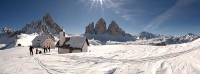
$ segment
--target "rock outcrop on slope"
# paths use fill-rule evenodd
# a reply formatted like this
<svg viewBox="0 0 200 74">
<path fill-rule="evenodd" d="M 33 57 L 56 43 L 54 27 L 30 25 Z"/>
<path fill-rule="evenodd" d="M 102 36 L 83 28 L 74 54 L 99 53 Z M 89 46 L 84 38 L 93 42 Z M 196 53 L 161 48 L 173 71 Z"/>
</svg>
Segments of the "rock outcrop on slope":
<svg viewBox="0 0 200 74">
<path fill-rule="evenodd" d="M 102 34 L 106 33 L 106 23 L 104 19 L 102 18 L 100 18 L 96 24 L 95 27 L 94 31 L 95 29 L 95 34 Z"/>
<path fill-rule="evenodd" d="M 94 23 L 93 21 L 90 25 L 90 22 L 88 26 L 86 26 L 86 30 L 85 33 L 94 34 L 95 34 L 94 27 Z"/>
<path fill-rule="evenodd" d="M 132 37 L 132 35 L 127 33 L 124 33 L 126 32 L 122 30 L 119 26 L 114 20 L 112 21 L 111 22 L 109 26 L 108 25 L 108 30 L 106 27 L 106 23 L 104 19 L 102 18 L 100 18 L 96 24 L 94 29 L 94 23 L 93 22 L 87 26 L 86 27 L 85 33 L 94 34 L 108 34 L 114 36 L 115 36 L 119 35 Z"/>
</svg>

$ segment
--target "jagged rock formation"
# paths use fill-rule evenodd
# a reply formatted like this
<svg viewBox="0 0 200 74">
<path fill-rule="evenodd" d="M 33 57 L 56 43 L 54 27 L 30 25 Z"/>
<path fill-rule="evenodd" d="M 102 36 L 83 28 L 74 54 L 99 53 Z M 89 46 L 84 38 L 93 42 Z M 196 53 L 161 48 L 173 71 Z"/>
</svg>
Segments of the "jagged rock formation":
<svg viewBox="0 0 200 74">
<path fill-rule="evenodd" d="M 46 14 L 43 18 L 42 20 L 34 21 L 30 22 L 32 23 L 27 23 L 25 27 L 24 27 L 20 30 L 16 31 L 10 35 L 8 36 L 10 37 L 14 37 L 22 33 L 28 34 L 37 33 L 40 35 L 47 35 L 51 34 L 54 35 L 58 35 L 60 30 L 61 30 L 60 26 L 53 21 L 51 15 L 48 13 L 46 13 Z M 5 28 L 1 31 L 7 31 L 7 28 Z"/>
<path fill-rule="evenodd" d="M 117 35 L 123 35 L 124 37 L 125 33 L 121 28 L 120 29 L 117 23 L 113 20 L 110 24 L 107 31 L 108 34 L 116 36 Z"/>
<path fill-rule="evenodd" d="M 100 18 L 96 24 L 95 27 L 94 31 L 95 29 L 95 34 L 102 34 L 106 33 L 106 23 L 104 19 L 102 18 Z"/>
<path fill-rule="evenodd" d="M 36 21 L 32 21 L 31 23 L 26 24 L 26 25 L 23 29 L 22 27 L 22 31 L 21 29 L 22 33 L 29 33 L 27 34 L 33 33 L 37 33 L 41 35 L 55 34 L 59 34 L 60 29 L 61 30 L 60 26 L 57 26 L 59 25 L 55 23 L 52 19 L 51 15 L 49 13 L 45 13 L 47 14 L 43 17 L 43 20 Z"/>
<path fill-rule="evenodd" d="M 122 30 L 119 26 L 114 20 L 112 21 L 111 22 L 107 30 L 106 27 L 106 23 L 104 19 L 102 18 L 100 18 L 96 24 L 94 29 L 94 23 L 93 22 L 87 26 L 86 27 L 85 33 L 94 34 L 105 34 L 105 33 L 115 36 L 119 35 L 132 37 L 132 35 L 131 34 L 125 33 L 126 32 Z"/>
<path fill-rule="evenodd" d="M 95 34 L 94 29 L 94 23 L 93 21 L 90 25 L 90 22 L 88 26 L 86 26 L 86 30 L 85 33 Z"/>
<path fill-rule="evenodd" d="M 45 13 L 47 14 L 41 19 L 43 20 L 33 21 L 31 22 L 26 24 L 25 27 L 24 27 L 20 30 L 15 31 L 7 28 L 8 27 L 6 27 L 2 29 L 2 33 L 0 35 L 0 39 L 4 39 L 0 41 L 0 43 L 12 43 L 18 39 L 17 36 L 23 34 L 21 33 L 28 34 L 32 34 L 34 33 L 36 35 L 47 35 L 52 34 L 50 35 L 56 36 L 58 35 L 60 30 L 61 30 L 60 26 L 54 22 L 50 14 L 49 13 Z"/>
</svg>

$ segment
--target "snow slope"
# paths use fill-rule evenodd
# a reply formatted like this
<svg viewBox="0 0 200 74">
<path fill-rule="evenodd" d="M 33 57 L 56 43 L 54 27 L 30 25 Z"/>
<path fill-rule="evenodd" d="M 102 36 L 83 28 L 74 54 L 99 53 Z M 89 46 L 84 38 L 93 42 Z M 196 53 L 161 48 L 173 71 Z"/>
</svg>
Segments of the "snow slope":
<svg viewBox="0 0 200 74">
<path fill-rule="evenodd" d="M 47 74 L 51 73 L 52 74 L 199 74 L 200 72 L 200 39 L 198 39 L 194 41 L 189 43 L 171 45 L 163 46 L 159 46 L 137 45 L 110 45 L 94 46 L 90 46 L 89 49 L 90 52 L 81 53 L 63 54 L 57 54 L 57 49 L 53 49 L 50 53 L 41 54 L 30 57 L 29 54 L 28 47 L 17 47 L 11 48 L 4 50 L 0 50 L 0 55 L 1 53 L 0 60 L 1 64 L 0 65 L 0 74 L 4 73 L 27 74 L 33 74 L 38 73 Z"/>
</svg>

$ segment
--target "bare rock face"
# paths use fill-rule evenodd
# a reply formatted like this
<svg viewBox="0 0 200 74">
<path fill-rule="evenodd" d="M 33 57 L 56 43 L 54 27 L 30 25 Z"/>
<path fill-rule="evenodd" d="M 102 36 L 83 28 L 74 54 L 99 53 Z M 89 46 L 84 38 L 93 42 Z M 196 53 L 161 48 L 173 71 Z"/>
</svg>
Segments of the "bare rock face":
<svg viewBox="0 0 200 74">
<path fill-rule="evenodd" d="M 85 33 L 94 34 L 95 33 L 94 30 L 94 23 L 93 21 L 90 25 L 90 22 L 88 26 L 86 26 L 86 30 Z"/>
<path fill-rule="evenodd" d="M 119 26 L 114 20 L 112 21 L 111 22 L 107 30 L 106 25 L 106 23 L 104 19 L 102 18 L 100 18 L 96 24 L 94 29 L 94 22 L 93 22 L 87 26 L 86 25 L 85 32 L 85 33 L 94 34 L 104 34 L 105 33 L 115 36 L 119 35 L 132 37 L 132 35 L 127 33 L 124 33 L 126 32 L 122 30 Z"/>
<path fill-rule="evenodd" d="M 112 21 L 108 28 L 107 32 L 108 34 L 116 36 L 117 35 L 123 35 L 124 37 L 125 33 L 121 28 L 119 28 L 118 24 L 114 21 Z"/>
<path fill-rule="evenodd" d="M 95 34 L 102 34 L 106 33 L 106 23 L 104 19 L 102 18 L 100 18 L 96 24 L 95 27 Z"/>
<path fill-rule="evenodd" d="M 48 13 L 45 14 L 47 15 L 43 17 L 43 22 L 44 20 L 47 24 L 51 24 L 55 22 L 53 21 L 51 15 Z"/>
</svg>

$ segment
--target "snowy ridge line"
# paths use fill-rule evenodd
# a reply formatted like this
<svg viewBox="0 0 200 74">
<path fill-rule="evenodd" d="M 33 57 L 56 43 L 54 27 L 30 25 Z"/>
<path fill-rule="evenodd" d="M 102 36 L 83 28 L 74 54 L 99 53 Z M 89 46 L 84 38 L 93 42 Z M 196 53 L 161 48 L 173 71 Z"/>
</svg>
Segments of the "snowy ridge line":
<svg viewBox="0 0 200 74">
<path fill-rule="evenodd" d="M 180 52 L 167 54 L 159 56 L 151 57 L 142 58 L 136 59 L 112 59 L 116 56 L 110 57 L 112 58 L 97 57 L 87 57 L 73 56 L 66 56 L 69 58 L 75 60 L 79 60 L 84 62 L 85 61 L 89 61 L 99 63 L 105 62 L 120 63 L 139 63 L 152 62 L 161 60 L 166 59 L 172 58 L 185 54 L 193 51 L 198 49 L 200 46 L 198 47 L 194 47 L 188 50 Z"/>
<path fill-rule="evenodd" d="M 47 73 L 52 74 L 57 74 L 55 73 L 54 73 L 50 70 L 46 68 L 43 64 L 44 63 L 40 63 L 42 62 L 37 58 L 36 57 L 34 58 L 42 68 L 46 70 Z"/>
</svg>

